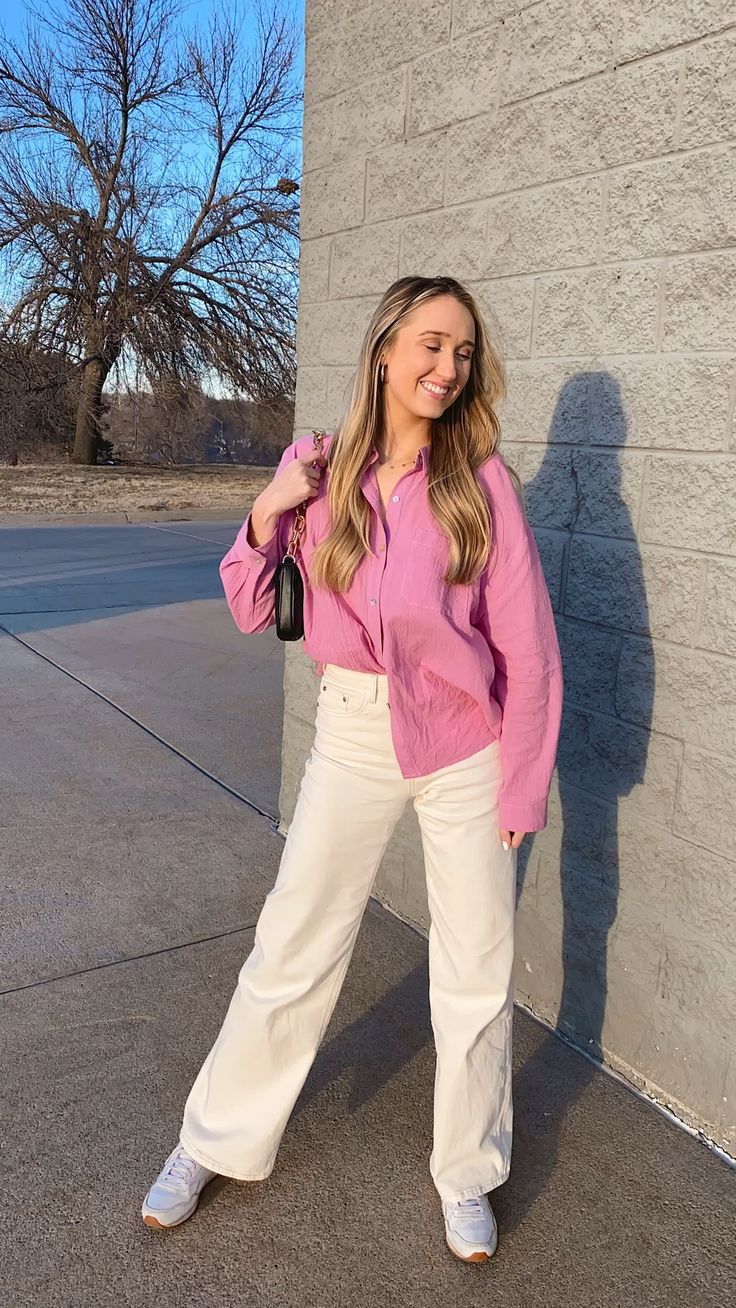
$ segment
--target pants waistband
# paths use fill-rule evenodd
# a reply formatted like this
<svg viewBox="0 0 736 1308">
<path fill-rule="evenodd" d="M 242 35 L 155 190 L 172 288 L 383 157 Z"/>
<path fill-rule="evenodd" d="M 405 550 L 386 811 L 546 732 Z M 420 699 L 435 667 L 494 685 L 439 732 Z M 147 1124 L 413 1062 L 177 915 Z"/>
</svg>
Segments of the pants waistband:
<svg viewBox="0 0 736 1308">
<path fill-rule="evenodd" d="M 324 663 L 323 678 L 334 684 L 353 689 L 360 689 L 367 693 L 369 702 L 374 702 L 381 698 L 386 698 L 388 691 L 388 678 L 386 673 L 377 673 L 347 668 L 331 663 Z"/>
</svg>

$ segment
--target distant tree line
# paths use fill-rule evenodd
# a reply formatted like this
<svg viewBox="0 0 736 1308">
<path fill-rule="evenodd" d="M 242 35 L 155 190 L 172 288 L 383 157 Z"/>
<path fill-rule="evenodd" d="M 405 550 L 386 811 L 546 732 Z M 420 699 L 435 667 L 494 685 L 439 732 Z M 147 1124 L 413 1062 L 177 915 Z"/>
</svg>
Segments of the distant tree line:
<svg viewBox="0 0 736 1308">
<path fill-rule="evenodd" d="M 213 397 L 194 384 L 165 387 L 160 383 L 155 390 L 102 392 L 98 459 L 161 465 L 192 463 L 244 463 L 274 466 L 293 435 L 293 403 L 288 399 L 260 402 Z M 64 360 L 26 345 L 0 341 L 0 463 L 13 464 L 69 461 L 73 451 L 80 382 L 78 370 L 65 370 Z"/>
</svg>

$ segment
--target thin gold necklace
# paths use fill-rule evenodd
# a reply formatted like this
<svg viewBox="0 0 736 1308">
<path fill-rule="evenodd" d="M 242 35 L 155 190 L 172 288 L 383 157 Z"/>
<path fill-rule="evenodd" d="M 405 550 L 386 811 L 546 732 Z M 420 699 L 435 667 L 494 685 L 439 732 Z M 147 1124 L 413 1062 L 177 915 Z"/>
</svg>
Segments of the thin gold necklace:
<svg viewBox="0 0 736 1308">
<path fill-rule="evenodd" d="M 381 458 L 379 453 L 379 462 L 381 466 L 387 466 L 390 468 L 394 468 L 411 464 L 416 462 L 416 456 L 412 459 L 401 461 L 397 463 L 389 463 Z"/>
</svg>

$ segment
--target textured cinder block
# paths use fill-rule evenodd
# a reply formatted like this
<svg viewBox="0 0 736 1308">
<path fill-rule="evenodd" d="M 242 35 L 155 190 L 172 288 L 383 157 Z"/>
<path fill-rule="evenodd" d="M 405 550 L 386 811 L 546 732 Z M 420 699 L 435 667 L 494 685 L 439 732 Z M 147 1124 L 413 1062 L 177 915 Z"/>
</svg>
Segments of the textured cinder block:
<svg viewBox="0 0 736 1308">
<path fill-rule="evenodd" d="M 535 527 L 555 528 L 569 530 L 574 525 L 577 509 L 577 500 L 575 480 L 572 474 L 571 452 L 563 448 L 550 448 L 519 445 L 504 447 L 508 460 L 518 473 L 523 483 L 525 508 L 531 524 Z"/>
<path fill-rule="evenodd" d="M 696 636 L 696 645 L 732 657 L 736 657 L 736 564 L 711 558 L 707 564 L 704 602 L 700 628 Z"/>
<path fill-rule="evenodd" d="M 530 273 L 537 269 L 591 263 L 596 257 L 602 198 L 601 182 L 598 178 L 588 177 L 555 184 L 539 190 L 489 201 L 487 206 L 488 230 L 484 267 L 485 275 L 503 275 L 522 272 Z M 558 343 L 555 352 L 562 352 Z"/>
<path fill-rule="evenodd" d="M 541 861 L 537 890 L 538 911 L 546 926 L 561 940 L 564 929 L 568 949 L 573 941 L 575 952 L 580 956 L 587 956 L 595 960 L 604 952 L 606 942 L 613 931 L 617 912 L 617 893 L 614 881 L 591 875 L 588 866 L 579 867 L 570 858 L 560 862 L 543 857 Z"/>
<path fill-rule="evenodd" d="M 302 178 L 308 173 L 316 169 L 333 166 L 340 161 L 339 153 L 335 147 L 334 131 L 335 125 L 335 99 L 331 98 L 311 106 L 309 112 L 304 118 L 302 134 Z"/>
<path fill-rule="evenodd" d="M 351 367 L 339 368 L 335 367 L 329 369 L 328 379 L 327 402 L 322 425 L 329 431 L 336 426 L 338 419 L 344 408 L 349 402 L 356 371 L 355 364 Z"/>
<path fill-rule="evenodd" d="M 305 175 L 302 180 L 302 204 L 300 224 L 300 235 L 303 240 L 358 226 L 363 221 L 364 207 L 364 185 L 365 163 L 361 157 L 346 160 L 335 166 L 318 168 Z"/>
<path fill-rule="evenodd" d="M 736 62 L 736 32 L 730 31 L 684 51 L 684 85 L 680 134 L 680 148 L 687 149 L 713 141 L 736 137 L 736 83 L 733 72 Z"/>
<path fill-rule="evenodd" d="M 620 795 L 629 795 L 631 809 L 666 824 L 672 819 L 682 751 L 682 744 L 642 728 L 568 706 L 564 713 L 557 758 L 560 787 L 569 784 L 612 802 Z"/>
<path fill-rule="evenodd" d="M 550 179 L 584 171 L 593 171 L 667 152 L 674 148 L 674 140 L 680 58 L 677 54 L 665 60 L 620 69 L 579 85 L 567 86 L 560 94 L 544 99 L 545 114 L 549 127 L 549 160 L 547 175 Z"/>
<path fill-rule="evenodd" d="M 615 714 L 615 694 L 622 636 L 581 623 L 560 617 L 556 623 L 563 665 L 566 702 L 582 708 L 590 708 L 601 712 Z"/>
<path fill-rule="evenodd" d="M 706 741 L 713 750 L 730 753 L 736 740 L 736 662 L 712 656 L 698 650 L 688 650 L 657 642 L 653 644 L 624 640 L 619 666 L 616 699 L 618 715 L 630 721 L 651 722 L 654 729 L 696 745 Z"/>
<path fill-rule="evenodd" d="M 567 776 L 561 776 L 556 769 L 549 798 L 547 827 L 533 834 L 534 849 L 560 862 L 564 859 L 574 860 L 580 865 L 599 867 L 603 856 L 603 849 L 612 811 L 611 803 L 572 783 Z"/>
<path fill-rule="evenodd" d="M 463 36 L 482 27 L 496 23 L 510 13 L 537 2 L 537 0 L 454 0 L 453 9 L 453 36 Z"/>
<path fill-rule="evenodd" d="M 534 294 L 533 283 L 526 279 L 508 279 L 496 280 L 491 279 L 471 284 L 488 328 L 504 360 L 529 356 L 531 345 L 531 330 Z M 499 406 L 500 416 L 505 415 L 505 404 Z M 506 431 L 506 422 L 504 417 L 502 430 Z"/>
<path fill-rule="evenodd" d="M 358 296 L 367 293 L 382 294 L 387 284 L 397 277 L 400 228 L 397 222 L 387 222 L 364 227 L 357 231 L 334 236 L 330 283 L 331 296 L 336 299 Z"/>
<path fill-rule="evenodd" d="M 366 221 L 370 222 L 438 208 L 442 203 L 447 142 L 445 133 L 439 132 L 416 139 L 403 139 L 396 145 L 387 147 L 372 155 L 367 162 L 366 199 Z"/>
<path fill-rule="evenodd" d="M 619 22 L 619 39 L 618 60 L 622 62 L 702 37 L 711 32 L 715 32 L 733 22 L 733 6 L 730 0 L 709 0 L 705 3 L 683 4 L 681 0 L 657 0 L 656 4 L 644 3 L 640 0 L 622 0 L 617 7 Z"/>
<path fill-rule="evenodd" d="M 298 718 L 314 735 L 320 679 L 316 674 L 314 661 L 305 654 L 303 648 L 303 641 L 285 642 L 284 695 L 284 737 L 290 739 L 290 717 Z"/>
<path fill-rule="evenodd" d="M 299 267 L 300 282 L 299 287 L 299 305 L 327 300 L 329 293 L 329 273 L 332 238 L 328 236 L 309 240 L 302 240 L 300 244 Z"/>
<path fill-rule="evenodd" d="M 613 45 L 616 26 L 616 10 L 602 0 L 548 0 L 547 4 L 509 13 L 505 19 L 500 74 L 502 103 L 536 94 L 605 70 L 613 59 Z"/>
<path fill-rule="evenodd" d="M 564 972 L 559 929 L 553 931 L 538 914 L 521 906 L 517 914 L 515 928 L 514 983 L 516 1001 L 529 1005 L 533 1011 L 555 1025 L 564 981 Z"/>
<path fill-rule="evenodd" d="M 692 932 L 681 924 L 663 924 L 657 915 L 643 912 L 639 905 L 624 899 L 619 903 L 617 928 L 612 934 L 610 954 L 639 979 L 652 979 L 654 998 L 663 1002 L 677 1016 L 698 1020 L 714 1033 L 733 1029 L 736 1022 L 736 988 L 733 983 L 736 972 L 736 956 L 732 948 L 716 944 L 710 937 Z"/>
<path fill-rule="evenodd" d="M 720 251 L 715 254 L 703 255 L 699 257 L 671 259 L 664 270 L 664 303 L 662 337 L 662 349 L 674 351 L 696 349 L 733 349 L 736 314 L 736 252 Z"/>
<path fill-rule="evenodd" d="M 610 360 L 596 370 L 590 367 L 585 370 L 589 380 L 589 404 L 586 437 L 590 444 L 619 445 L 718 451 L 726 449 L 731 388 L 736 378 L 736 365 L 733 358 L 669 358 L 660 356 L 655 359 L 639 358 Z M 568 438 L 562 426 L 557 439 L 575 439 L 574 435 Z M 559 433 L 555 427 L 551 435 Z"/>
<path fill-rule="evenodd" d="M 295 410 L 294 424 L 296 429 L 318 427 L 325 412 L 329 374 L 329 369 L 316 367 L 310 368 L 306 366 L 297 370 Z"/>
<path fill-rule="evenodd" d="M 696 605 L 702 586 L 702 564 L 699 559 L 675 552 L 649 549 L 641 550 L 636 542 L 625 542 L 576 536 L 571 540 L 564 612 L 567 616 L 600 623 L 628 632 L 669 638 L 680 643 L 688 643 L 693 639 L 697 617 Z"/>
<path fill-rule="evenodd" d="M 702 460 L 657 454 L 651 458 L 641 526 L 641 537 L 643 541 L 681 548 L 736 554 L 736 456 Z"/>
<path fill-rule="evenodd" d="M 635 971 L 626 971 L 614 960 L 609 970 L 609 981 L 603 1029 L 603 1041 L 614 1066 L 632 1080 L 655 1095 L 658 1101 L 667 1105 L 686 1121 L 693 1121 L 692 1104 L 699 1104 L 715 1136 L 728 1148 L 730 1140 L 736 1140 L 728 1098 L 730 1036 L 724 1031 L 715 1033 L 701 1022 L 673 1012 L 670 1007 L 642 985 Z"/>
<path fill-rule="evenodd" d="M 645 461 L 645 456 L 622 450 L 612 454 L 602 451 L 574 450 L 571 459 L 571 467 L 577 494 L 577 511 L 572 530 L 608 537 L 635 538 L 638 518 Z"/>
<path fill-rule="evenodd" d="M 569 444 L 587 441 L 589 432 L 590 396 L 591 380 L 585 362 L 571 364 L 562 360 L 526 360 L 508 365 L 508 395 L 503 408 L 504 442 L 532 442 L 536 444 Z"/>
<path fill-rule="evenodd" d="M 610 878 L 616 881 L 620 898 L 641 905 L 654 919 L 662 922 L 671 936 L 682 928 L 708 937 L 728 948 L 733 946 L 733 923 L 736 918 L 736 863 L 646 820 L 629 817 L 626 822 L 620 821 L 607 832 L 604 848 L 604 865 Z"/>
<path fill-rule="evenodd" d="M 485 208 L 477 205 L 448 212 L 439 210 L 428 215 L 406 221 L 403 230 L 400 263 L 400 275 L 410 275 L 421 269 L 424 276 L 442 275 L 451 267 L 454 275 L 459 278 L 477 278 L 485 275 L 484 254 L 484 242 L 487 220 Z"/>
<path fill-rule="evenodd" d="M 736 861 L 736 828 L 734 824 L 736 809 L 736 759 L 732 756 L 709 754 L 690 746 L 686 749 L 673 827 L 675 831 L 698 844 Z"/>
<path fill-rule="evenodd" d="M 533 835 L 531 834 L 519 849 L 517 856 L 517 907 L 524 905 L 525 908 L 536 907 L 537 901 L 537 888 L 540 863 L 544 853 Z"/>
<path fill-rule="evenodd" d="M 338 21 L 312 26 L 307 37 L 307 57 L 308 75 L 305 80 L 304 91 L 305 108 L 311 110 L 319 102 L 386 72 L 386 62 L 380 60 L 373 39 L 375 12 L 372 7 L 353 3 L 340 12 Z"/>
<path fill-rule="evenodd" d="M 598 269 L 539 276 L 537 288 L 537 307 L 533 343 L 534 352 L 540 354 L 578 354 L 589 351 L 629 354 L 654 350 L 656 346 L 661 272 L 655 264 L 627 267 Z M 571 258 L 570 263 L 591 261 L 596 257 L 592 251 L 598 219 L 590 215 L 594 228 L 580 248 L 587 258 Z"/>
<path fill-rule="evenodd" d="M 355 367 L 355 363 L 370 315 L 379 297 L 375 295 L 372 299 L 364 298 L 304 305 L 300 310 L 297 331 L 297 347 L 301 363 L 313 367 L 338 365 Z"/>
<path fill-rule="evenodd" d="M 413 136 L 436 130 L 491 110 L 495 107 L 498 93 L 496 78 L 498 32 L 496 28 L 490 28 L 469 39 L 456 41 L 443 47 L 435 38 L 433 53 L 420 57 L 412 56 L 410 99 L 407 134 Z M 421 16 L 420 25 L 425 26 L 426 18 Z"/>
<path fill-rule="evenodd" d="M 619 170 L 610 176 L 605 206 L 602 252 L 605 259 L 653 257 L 664 250 L 674 253 L 710 249 L 733 244 L 736 234 L 736 147 L 720 146 L 712 149 L 650 162 Z"/>
<path fill-rule="evenodd" d="M 407 101 L 406 77 L 401 69 L 394 69 L 368 82 L 363 81 L 335 99 L 331 146 L 333 157 L 339 160 L 353 159 L 357 155 L 389 146 L 400 140 L 403 135 Z"/>
<path fill-rule="evenodd" d="M 557 611 L 560 606 L 560 595 L 565 543 L 564 534 L 556 533 L 540 528 L 536 528 L 534 534 L 553 607 Z"/>
<path fill-rule="evenodd" d="M 736 362 L 731 358 L 633 358 L 596 363 L 595 358 L 581 358 L 577 363 L 564 360 L 535 360 L 511 361 L 507 373 L 509 392 L 503 412 L 503 432 L 509 441 L 573 445 L 638 446 L 718 451 L 727 449 L 729 397 L 736 382 Z"/>
<path fill-rule="evenodd" d="M 536 184 L 545 179 L 547 128 L 547 105 L 533 102 L 507 108 L 461 123 L 448 132 L 447 171 L 447 190 L 455 202 L 466 201 Z"/>
<path fill-rule="evenodd" d="M 428 51 L 449 43 L 450 34 L 451 8 L 449 0 L 403 0 L 399 6 L 390 0 L 380 0 L 371 9 L 370 49 L 363 53 L 380 69 L 415 61 Z"/>
</svg>

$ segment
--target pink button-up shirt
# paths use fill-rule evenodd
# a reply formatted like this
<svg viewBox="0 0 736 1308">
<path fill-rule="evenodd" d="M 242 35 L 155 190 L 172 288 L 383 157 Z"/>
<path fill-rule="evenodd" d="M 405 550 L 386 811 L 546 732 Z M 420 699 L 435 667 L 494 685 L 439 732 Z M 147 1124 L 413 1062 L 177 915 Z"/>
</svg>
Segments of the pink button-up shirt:
<svg viewBox="0 0 736 1308">
<path fill-rule="evenodd" d="M 450 544 L 430 512 L 426 491 L 431 446 L 424 445 L 413 466 L 400 477 L 388 501 L 385 525 L 374 465 L 379 455 L 374 449 L 361 479 L 361 489 L 372 508 L 370 531 L 371 553 L 363 557 L 346 592 L 339 594 L 309 585 L 310 558 L 330 529 L 327 495 L 328 470 L 323 471 L 318 495 L 308 501 L 299 562 L 304 580 L 304 649 L 315 661 L 320 676 L 325 663 L 387 675 L 393 745 L 403 777 L 418 777 L 465 758 L 500 737 L 502 780 L 499 796 L 499 826 L 512 831 L 534 831 L 546 826 L 548 794 L 556 755 L 562 703 L 562 668 L 553 612 L 536 544 L 505 465 L 496 453 L 475 471 L 489 502 L 494 533 L 487 567 L 472 584 L 447 587 L 443 580 Z M 262 632 L 275 623 L 274 573 L 286 550 L 296 513 L 293 508 L 281 514 L 271 538 L 256 548 L 247 541 L 250 512 L 219 567 L 226 598 L 237 627 L 246 633 Z M 284 451 L 277 471 L 313 448 L 312 435 L 298 439 Z M 322 442 L 326 454 L 333 437 Z"/>
</svg>

